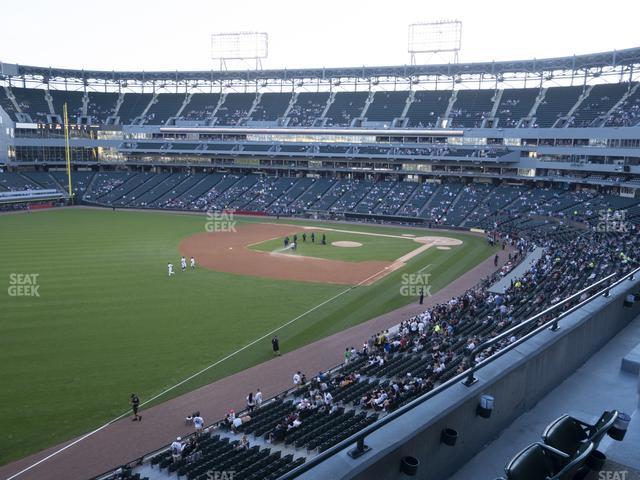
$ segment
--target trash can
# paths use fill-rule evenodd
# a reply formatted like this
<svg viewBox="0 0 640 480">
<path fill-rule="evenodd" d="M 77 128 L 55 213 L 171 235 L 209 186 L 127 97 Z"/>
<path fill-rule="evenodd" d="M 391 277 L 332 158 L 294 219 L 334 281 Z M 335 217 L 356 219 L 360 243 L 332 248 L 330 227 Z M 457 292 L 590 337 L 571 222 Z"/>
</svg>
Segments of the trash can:
<svg viewBox="0 0 640 480">
<path fill-rule="evenodd" d="M 635 302 L 636 299 L 634 294 L 630 294 L 626 296 L 624 301 L 623 302 L 623 306 L 627 308 L 631 308 Z"/>
<path fill-rule="evenodd" d="M 401 469 L 400 467 L 401 472 L 409 476 L 416 476 L 420 462 L 417 458 L 410 456 L 405 456 L 401 458 Z"/>
<path fill-rule="evenodd" d="M 441 441 L 446 445 L 450 446 L 454 446 L 455 445 L 457 441 L 458 433 L 457 431 L 451 428 L 445 428 L 442 432 L 441 437 Z"/>
<path fill-rule="evenodd" d="M 483 418 L 490 418 L 492 411 L 494 407 L 494 397 L 490 395 L 486 394 L 480 397 L 480 401 L 477 408 L 477 415 Z"/>
<path fill-rule="evenodd" d="M 623 440 L 626 434 L 627 429 L 631 419 L 629 415 L 625 413 L 619 413 L 617 418 L 612 427 L 607 432 L 609 436 L 615 440 L 619 441 Z"/>
</svg>

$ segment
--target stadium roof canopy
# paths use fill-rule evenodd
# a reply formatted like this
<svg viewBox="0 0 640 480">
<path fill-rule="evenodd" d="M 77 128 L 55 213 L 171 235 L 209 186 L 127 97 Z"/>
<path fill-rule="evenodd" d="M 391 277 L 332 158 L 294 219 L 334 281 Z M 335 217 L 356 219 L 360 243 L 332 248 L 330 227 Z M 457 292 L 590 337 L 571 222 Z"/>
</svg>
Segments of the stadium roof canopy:
<svg viewBox="0 0 640 480">
<path fill-rule="evenodd" d="M 414 78 L 433 76 L 454 78 L 464 76 L 491 76 L 498 77 L 509 74 L 522 74 L 542 76 L 547 72 L 567 72 L 568 76 L 584 73 L 597 76 L 598 72 L 614 69 L 633 70 L 635 66 L 640 66 L 640 47 L 614 51 L 554 58 L 508 61 L 447 64 L 388 66 L 370 67 L 283 69 L 264 70 L 154 71 L 108 71 L 68 69 L 49 67 L 41 67 L 4 63 L 0 63 L 0 79 L 19 78 L 41 78 L 44 83 L 58 79 L 69 79 L 89 81 L 124 82 L 128 81 L 141 82 L 216 82 L 237 81 L 246 82 L 266 80 L 293 81 L 298 79 L 319 81 L 346 78 L 372 79 L 381 77 Z"/>
</svg>

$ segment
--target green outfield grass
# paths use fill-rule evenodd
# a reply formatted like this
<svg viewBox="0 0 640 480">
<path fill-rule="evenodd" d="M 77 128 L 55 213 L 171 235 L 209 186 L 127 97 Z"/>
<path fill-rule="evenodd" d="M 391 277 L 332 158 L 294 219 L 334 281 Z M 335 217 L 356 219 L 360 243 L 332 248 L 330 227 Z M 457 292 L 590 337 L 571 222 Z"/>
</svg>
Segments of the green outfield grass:
<svg viewBox="0 0 640 480">
<path fill-rule="evenodd" d="M 8 462 L 83 433 L 128 410 L 128 394 L 136 391 L 143 401 L 344 290 L 346 286 L 302 283 L 241 276 L 199 269 L 167 278 L 165 265 L 170 261 L 179 266 L 178 244 L 182 238 L 205 230 L 205 216 L 101 210 L 72 209 L 0 216 L 0 281 L 3 285 L 0 320 L 0 464 Z M 291 350 L 416 300 L 399 294 L 402 274 L 415 272 L 428 264 L 433 293 L 494 253 L 480 237 L 447 232 L 447 236 L 463 239 L 464 244 L 449 251 L 430 249 L 372 286 L 355 288 L 279 332 L 283 350 Z M 266 339 L 171 393 L 177 395 L 270 358 L 270 339 Z M 392 234 L 409 233 L 427 235 L 427 231 L 359 225 L 321 224 L 336 228 Z M 39 296 L 10 296 L 12 283 L 24 283 L 27 278 L 16 274 L 35 274 Z M 405 248 L 402 239 L 388 248 Z M 312 222 L 284 222 L 310 226 Z M 416 244 L 406 240 L 409 250 Z"/>
<path fill-rule="evenodd" d="M 311 243 L 310 235 L 311 231 L 307 231 L 307 240 L 303 242 L 302 235 L 305 231 L 301 229 L 297 234 L 298 239 L 296 250 L 287 249 L 282 251 L 284 247 L 283 238 L 273 239 L 251 246 L 252 249 L 269 252 L 280 251 L 287 254 L 346 261 L 357 262 L 372 260 L 393 261 L 421 246 L 411 238 L 398 238 L 386 236 L 379 236 L 361 233 L 354 233 L 331 231 L 315 231 L 316 241 Z M 349 241 L 361 243 L 362 247 L 349 248 L 337 247 L 330 244 L 336 241 Z M 320 244 L 322 233 L 326 235 L 326 245 Z M 294 237 L 290 235 L 290 240 Z"/>
</svg>

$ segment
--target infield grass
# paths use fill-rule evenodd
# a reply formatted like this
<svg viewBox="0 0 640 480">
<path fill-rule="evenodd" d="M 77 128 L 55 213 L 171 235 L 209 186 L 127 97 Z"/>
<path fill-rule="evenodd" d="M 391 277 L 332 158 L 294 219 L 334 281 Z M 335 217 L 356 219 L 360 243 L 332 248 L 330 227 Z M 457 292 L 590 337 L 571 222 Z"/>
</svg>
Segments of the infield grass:
<svg viewBox="0 0 640 480">
<path fill-rule="evenodd" d="M 96 427 L 127 410 L 128 394 L 136 391 L 143 401 L 344 290 L 345 286 L 262 279 L 199 269 L 182 273 L 179 268 L 178 244 L 182 238 L 205 230 L 205 216 L 84 209 L 71 209 L 0 216 L 0 299 L 0 465 L 58 443 Z M 464 240 L 464 245 L 446 251 L 430 249 L 373 285 L 352 290 L 279 332 L 282 348 L 289 351 L 416 300 L 399 294 L 402 275 L 430 265 L 432 293 L 438 290 L 495 252 L 481 237 L 449 232 L 443 235 Z M 271 358 L 270 341 L 266 339 L 171 393 L 179 394 Z M 37 274 L 38 296 L 9 296 L 13 274 Z M 428 231 L 358 225 L 321 223 L 336 228 L 396 234 L 407 233 L 429 235 Z M 177 267 L 176 276 L 167 279 L 166 264 L 171 260 Z M 282 222 L 309 225 L 313 222 Z M 410 251 L 417 244 L 407 241 Z"/>
<path fill-rule="evenodd" d="M 280 252 L 292 255 L 305 256 L 335 260 L 358 262 L 372 260 L 393 261 L 410 252 L 422 246 L 410 238 L 401 238 L 386 236 L 379 236 L 367 234 L 372 232 L 353 233 L 330 231 L 324 232 L 326 236 L 326 245 L 321 244 L 322 231 L 315 231 L 315 242 L 311 241 L 310 232 L 306 232 L 308 240 L 304 241 L 302 236 L 305 230 L 301 230 L 297 235 L 296 250 L 288 249 L 284 250 L 283 238 L 273 239 L 251 246 L 252 249 L 269 252 Z M 337 241 L 347 241 L 361 243 L 361 247 L 338 247 L 331 244 Z M 292 240 L 293 236 L 291 234 L 288 239 Z"/>
</svg>

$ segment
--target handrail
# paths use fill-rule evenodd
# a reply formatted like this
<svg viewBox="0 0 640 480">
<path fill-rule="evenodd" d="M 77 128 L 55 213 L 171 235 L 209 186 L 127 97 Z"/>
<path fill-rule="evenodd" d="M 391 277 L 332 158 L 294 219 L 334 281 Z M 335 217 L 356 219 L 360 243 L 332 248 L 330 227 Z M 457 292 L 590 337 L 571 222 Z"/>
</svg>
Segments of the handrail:
<svg viewBox="0 0 640 480">
<path fill-rule="evenodd" d="M 367 452 L 368 448 L 364 443 L 365 437 L 373 433 L 394 420 L 442 392 L 459 383 L 466 384 L 465 380 L 477 370 L 493 362 L 526 341 L 553 325 L 574 311 L 601 296 L 608 297 L 610 290 L 628 279 L 634 281 L 634 275 L 640 272 L 640 267 L 623 275 L 616 281 L 600 290 L 583 301 L 540 326 L 514 342 L 506 346 L 495 354 L 473 366 L 405 405 L 392 412 L 344 440 L 333 446 L 280 477 L 279 480 L 291 480 L 306 472 L 355 443 L 357 447 L 348 453 L 353 459 Z M 555 304 L 551 307 L 520 324 L 523 327 L 530 324 L 533 319 L 573 300 L 575 296 L 591 290 L 616 275 L 612 274 L 587 287 L 579 292 Z M 558 329 L 550 329 L 555 332 Z"/>
</svg>

